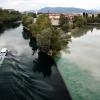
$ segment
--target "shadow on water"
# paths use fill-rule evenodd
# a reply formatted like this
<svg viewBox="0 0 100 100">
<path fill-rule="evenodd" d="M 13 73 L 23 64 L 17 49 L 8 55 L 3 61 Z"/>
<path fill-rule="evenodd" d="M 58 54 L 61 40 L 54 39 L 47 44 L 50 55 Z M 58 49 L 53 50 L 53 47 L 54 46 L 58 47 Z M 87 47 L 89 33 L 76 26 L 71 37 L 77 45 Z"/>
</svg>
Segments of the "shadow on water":
<svg viewBox="0 0 100 100">
<path fill-rule="evenodd" d="M 47 55 L 47 54 L 43 52 L 39 52 L 38 55 L 38 59 L 37 59 L 32 62 L 36 64 L 36 67 L 35 65 L 33 69 L 35 73 L 36 72 L 42 72 L 44 76 L 44 77 L 49 76 L 51 75 L 52 69 L 50 69 L 54 66 L 56 66 L 56 65 L 52 57 Z"/>
<path fill-rule="evenodd" d="M 49 76 L 50 76 L 52 71 L 51 72 L 51 67 L 54 66 L 56 66 L 56 64 L 52 57 L 47 54 L 47 53 L 40 50 L 38 52 L 37 48 L 38 49 L 36 38 L 31 36 L 30 32 L 28 32 L 28 31 L 24 29 L 23 33 L 21 34 L 23 34 L 23 38 L 25 39 L 29 39 L 30 41 L 29 40 L 29 45 L 32 49 L 33 50 L 33 54 L 34 56 L 36 52 L 38 55 L 36 59 L 34 60 L 33 61 L 33 66 L 34 64 L 33 71 L 36 72 L 43 73 L 43 75 L 44 77 Z"/>
</svg>

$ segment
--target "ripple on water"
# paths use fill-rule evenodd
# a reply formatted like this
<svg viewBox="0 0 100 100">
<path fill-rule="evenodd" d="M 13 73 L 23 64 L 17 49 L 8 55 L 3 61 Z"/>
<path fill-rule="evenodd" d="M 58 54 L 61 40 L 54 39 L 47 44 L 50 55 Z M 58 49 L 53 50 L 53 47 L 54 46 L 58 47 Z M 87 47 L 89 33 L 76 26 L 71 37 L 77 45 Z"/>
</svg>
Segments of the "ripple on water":
<svg viewBox="0 0 100 100">
<path fill-rule="evenodd" d="M 15 56 L 14 56 L 11 54 L 9 54 L 5 60 L 3 64 L 0 68 L 0 98 L 2 98 L 2 100 L 49 100 L 51 97 L 51 93 L 53 93 L 53 89 L 52 86 L 45 82 L 37 78 L 36 74 L 31 70 L 33 69 L 28 66 L 29 65 L 31 66 L 33 62 L 29 62 L 33 60 L 31 59 L 29 59 L 26 63 L 26 59 L 22 60 L 21 59 L 23 58 Z"/>
</svg>

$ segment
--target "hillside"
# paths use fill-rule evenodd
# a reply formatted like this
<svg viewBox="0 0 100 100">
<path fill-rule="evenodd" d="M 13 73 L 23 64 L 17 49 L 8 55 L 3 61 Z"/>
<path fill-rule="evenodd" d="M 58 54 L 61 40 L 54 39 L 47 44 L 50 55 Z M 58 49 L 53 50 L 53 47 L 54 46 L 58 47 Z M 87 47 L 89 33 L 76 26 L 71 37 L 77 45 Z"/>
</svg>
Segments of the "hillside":
<svg viewBox="0 0 100 100">
<path fill-rule="evenodd" d="M 37 11 L 40 13 L 49 13 L 47 12 L 52 13 L 84 13 L 82 12 L 91 13 L 96 13 L 98 11 L 94 10 L 88 10 L 79 8 L 69 7 L 45 7 Z"/>
</svg>

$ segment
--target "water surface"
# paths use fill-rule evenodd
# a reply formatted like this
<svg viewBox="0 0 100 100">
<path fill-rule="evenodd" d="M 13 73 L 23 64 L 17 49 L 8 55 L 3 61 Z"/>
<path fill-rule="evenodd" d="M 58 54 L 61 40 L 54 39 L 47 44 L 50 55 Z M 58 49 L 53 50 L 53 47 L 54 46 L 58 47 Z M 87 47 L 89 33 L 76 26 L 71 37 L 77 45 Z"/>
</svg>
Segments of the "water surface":
<svg viewBox="0 0 100 100">
<path fill-rule="evenodd" d="M 23 27 L 24 26 L 20 25 L 19 26 L 15 28 L 11 28 L 4 31 L 0 36 L 0 48 L 6 47 L 7 49 L 8 47 L 9 52 L 3 63 L 0 66 L 0 100 L 64 100 L 68 99 L 71 100 L 71 98 L 63 81 L 61 76 L 60 75 L 56 65 L 53 59 L 53 58 L 42 52 L 39 52 L 39 54 L 35 54 L 33 55 L 34 44 L 31 44 L 35 41 L 34 40 L 33 38 L 31 42 L 27 35 L 23 33 Z"/>
<path fill-rule="evenodd" d="M 72 42 L 69 43 L 69 48 L 66 49 L 61 51 L 61 55 L 56 59 L 59 67 L 59 69 L 63 77 L 65 82 L 68 87 L 73 98 L 73 100 L 99 100 L 100 98 L 100 44 L 99 46 L 100 40 L 100 29 L 98 28 L 93 27 L 89 27 L 89 28 L 80 29 L 78 30 L 74 30 L 72 33 Z"/>
</svg>

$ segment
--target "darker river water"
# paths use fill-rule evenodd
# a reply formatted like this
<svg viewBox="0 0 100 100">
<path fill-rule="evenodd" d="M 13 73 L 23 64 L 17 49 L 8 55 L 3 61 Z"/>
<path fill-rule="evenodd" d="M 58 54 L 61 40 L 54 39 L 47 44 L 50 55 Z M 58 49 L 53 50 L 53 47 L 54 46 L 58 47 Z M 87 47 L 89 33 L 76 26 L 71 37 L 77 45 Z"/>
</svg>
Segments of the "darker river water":
<svg viewBox="0 0 100 100">
<path fill-rule="evenodd" d="M 19 26 L 12 28 L 7 29 L 0 33 L 0 49 L 5 47 L 8 48 L 9 52 L 7 56 L 4 60 L 2 64 L 1 66 L 0 64 L 0 100 L 68 100 L 66 99 L 71 100 L 70 96 L 60 74 L 54 61 L 51 57 L 46 55 L 42 53 L 32 55 L 33 53 L 33 51 L 30 45 L 29 39 L 26 39 L 26 37 L 23 33 L 23 26 L 20 24 Z"/>
</svg>

